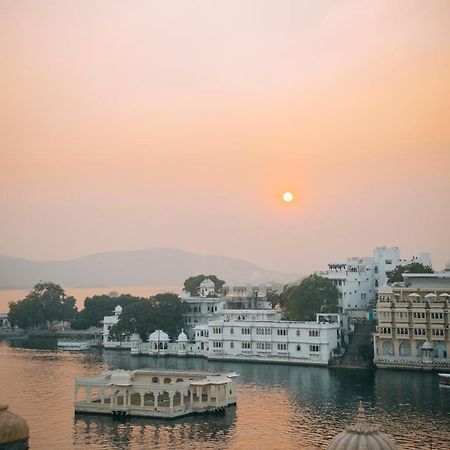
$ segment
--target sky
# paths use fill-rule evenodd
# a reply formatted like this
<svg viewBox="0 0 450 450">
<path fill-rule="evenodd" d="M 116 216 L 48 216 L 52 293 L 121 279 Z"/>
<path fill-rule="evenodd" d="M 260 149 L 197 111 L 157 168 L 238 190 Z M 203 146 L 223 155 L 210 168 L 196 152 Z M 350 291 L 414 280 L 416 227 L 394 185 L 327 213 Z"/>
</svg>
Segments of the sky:
<svg viewBox="0 0 450 450">
<path fill-rule="evenodd" d="M 371 254 L 373 246 L 399 246 L 404 257 L 430 251 L 435 268 L 441 269 L 450 258 L 450 1 L 263 1 L 222 1 L 0 0 L 0 254 L 33 259 L 69 259 L 101 251 L 164 247 L 243 258 L 270 269 L 301 274 L 324 268 L 327 262 Z M 281 201 L 283 191 L 292 191 L 296 199 L 288 204 Z"/>
</svg>

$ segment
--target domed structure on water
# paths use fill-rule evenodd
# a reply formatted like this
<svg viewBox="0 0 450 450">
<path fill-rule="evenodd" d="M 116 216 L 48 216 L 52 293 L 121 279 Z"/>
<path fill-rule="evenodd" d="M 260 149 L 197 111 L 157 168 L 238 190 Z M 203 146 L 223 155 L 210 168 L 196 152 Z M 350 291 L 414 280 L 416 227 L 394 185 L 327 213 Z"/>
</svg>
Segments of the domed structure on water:
<svg viewBox="0 0 450 450">
<path fill-rule="evenodd" d="M 354 425 L 347 426 L 345 430 L 336 436 L 330 443 L 327 448 L 327 450 L 398 450 L 398 449 L 394 442 L 385 434 L 381 432 L 377 426 L 367 422 L 364 409 L 362 402 L 360 402 L 357 419 Z"/>
<path fill-rule="evenodd" d="M 5 450 L 28 450 L 29 428 L 27 422 L 19 416 L 9 411 L 7 405 L 0 405 L 0 449 Z"/>
</svg>

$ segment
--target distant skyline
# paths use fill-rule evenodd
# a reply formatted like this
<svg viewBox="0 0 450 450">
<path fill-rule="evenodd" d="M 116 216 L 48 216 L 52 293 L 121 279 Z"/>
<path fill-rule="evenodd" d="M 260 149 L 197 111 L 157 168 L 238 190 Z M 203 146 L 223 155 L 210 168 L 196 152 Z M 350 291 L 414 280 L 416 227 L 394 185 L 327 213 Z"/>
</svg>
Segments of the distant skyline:
<svg viewBox="0 0 450 450">
<path fill-rule="evenodd" d="M 369 256 L 375 246 L 399 246 L 403 258 L 429 251 L 435 269 L 442 269 L 450 257 L 450 3 L 446 1 L 251 1 L 100 1 L 0 0 L 0 254 L 36 260 L 70 259 L 99 252 L 160 247 L 176 248 L 196 253 L 241 258 L 272 270 L 304 274 L 323 268 L 327 262 L 351 256 Z M 288 190 L 294 194 L 294 202 L 284 203 L 281 195 Z"/>
</svg>

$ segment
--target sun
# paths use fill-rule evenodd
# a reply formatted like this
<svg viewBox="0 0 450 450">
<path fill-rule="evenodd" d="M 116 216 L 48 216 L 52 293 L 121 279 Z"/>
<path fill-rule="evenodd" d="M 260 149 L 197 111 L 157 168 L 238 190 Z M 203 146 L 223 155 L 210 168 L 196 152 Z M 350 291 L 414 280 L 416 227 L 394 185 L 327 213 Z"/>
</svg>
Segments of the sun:
<svg viewBox="0 0 450 450">
<path fill-rule="evenodd" d="M 282 197 L 284 202 L 286 202 L 288 203 L 293 201 L 294 197 L 292 193 L 290 192 L 284 192 Z"/>
</svg>

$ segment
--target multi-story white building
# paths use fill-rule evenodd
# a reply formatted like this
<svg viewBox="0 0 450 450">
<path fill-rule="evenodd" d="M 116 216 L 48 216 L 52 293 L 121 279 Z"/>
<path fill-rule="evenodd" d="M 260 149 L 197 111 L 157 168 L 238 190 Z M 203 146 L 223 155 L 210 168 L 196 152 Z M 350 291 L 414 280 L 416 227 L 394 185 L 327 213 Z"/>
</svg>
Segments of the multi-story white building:
<svg viewBox="0 0 450 450">
<path fill-rule="evenodd" d="M 244 319 L 247 317 L 252 320 L 277 320 L 281 319 L 281 311 L 273 309 L 267 299 L 266 295 L 271 289 L 268 284 L 263 286 L 251 285 L 238 285 L 234 286 L 224 285 L 222 297 L 208 297 L 203 295 L 210 293 L 206 290 L 199 296 L 192 297 L 188 292 L 183 292 L 180 297 L 188 306 L 188 311 L 185 315 L 185 321 L 187 333 L 193 336 L 194 327 L 198 325 L 207 325 L 211 320 L 226 319 Z M 206 283 L 204 289 L 207 289 Z"/>
<path fill-rule="evenodd" d="M 378 324 L 377 331 L 374 335 L 374 363 L 381 368 L 408 368 L 450 370 L 450 339 L 449 332 L 450 314 L 449 310 L 450 302 L 450 264 L 444 272 L 429 274 L 404 274 L 405 286 L 401 287 L 381 286 L 378 295 L 377 314 Z"/>
<path fill-rule="evenodd" d="M 314 322 L 274 321 L 228 320 L 220 320 L 212 321 L 206 325 L 199 325 L 195 327 L 195 342 L 189 342 L 185 334 L 181 333 L 176 342 L 165 344 L 164 350 L 159 342 L 157 346 L 153 337 L 147 342 L 141 342 L 136 335 L 132 341 L 131 354 L 191 356 L 201 356 L 214 360 L 237 360 L 288 363 L 319 365 L 327 365 L 330 359 L 340 352 L 341 335 L 340 320 L 338 316 L 334 322 L 323 322 L 324 318 L 319 318 Z"/>
<path fill-rule="evenodd" d="M 272 321 L 229 321 L 220 320 L 209 322 L 209 345 L 206 356 L 210 359 L 221 359 L 246 360 L 278 362 L 283 361 L 308 364 L 327 365 L 329 360 L 339 352 L 338 348 L 340 339 L 339 332 L 340 328 L 339 323 L 318 322 Z"/>
<path fill-rule="evenodd" d="M 378 247 L 373 250 L 373 257 L 351 257 L 347 258 L 346 262 L 337 262 L 328 264 L 328 271 L 317 273 L 333 281 L 339 292 L 339 306 L 341 312 L 348 312 L 350 317 L 362 317 L 369 306 L 375 303 L 377 295 L 378 287 L 386 284 L 390 272 L 400 265 L 407 265 L 415 261 L 431 267 L 431 261 L 429 253 L 421 253 L 419 257 L 413 257 L 410 259 L 400 259 L 400 250 L 396 247 Z"/>
</svg>

